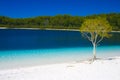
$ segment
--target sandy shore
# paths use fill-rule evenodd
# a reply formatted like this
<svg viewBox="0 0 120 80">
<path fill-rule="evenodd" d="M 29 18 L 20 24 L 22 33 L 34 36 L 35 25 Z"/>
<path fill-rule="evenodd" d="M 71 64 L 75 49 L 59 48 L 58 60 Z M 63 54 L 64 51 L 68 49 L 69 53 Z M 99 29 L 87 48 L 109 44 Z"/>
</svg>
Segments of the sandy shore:
<svg viewBox="0 0 120 80">
<path fill-rule="evenodd" d="M 51 30 L 55 31 L 53 30 L 60 31 L 75 31 L 79 32 L 81 30 L 77 29 L 53 29 L 47 28 L 43 29 L 37 28 L 10 28 L 11 29 L 18 29 L 31 30 Z M 9 28 L 5 27 L 0 27 L 0 29 L 9 29 Z M 120 33 L 120 31 L 110 31 L 112 32 L 116 32 Z"/>
<path fill-rule="evenodd" d="M 74 62 L 68 63 L 56 64 L 40 66 L 31 67 L 27 68 L 23 68 L 7 70 L 0 70 L 0 80 L 120 80 L 120 57 L 113 57 L 115 58 L 110 58 L 97 60 L 90 64 L 90 62 L 88 61 Z"/>
</svg>

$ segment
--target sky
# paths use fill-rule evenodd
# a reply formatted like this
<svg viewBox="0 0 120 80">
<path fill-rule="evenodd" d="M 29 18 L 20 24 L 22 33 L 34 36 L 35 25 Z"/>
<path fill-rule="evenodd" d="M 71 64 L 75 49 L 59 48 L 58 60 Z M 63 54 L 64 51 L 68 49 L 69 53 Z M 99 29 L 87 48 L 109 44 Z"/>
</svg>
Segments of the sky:
<svg viewBox="0 0 120 80">
<path fill-rule="evenodd" d="M 14 18 L 24 18 L 28 17 L 43 16 L 52 16 L 60 14 L 67 14 L 75 16 L 85 16 L 95 14 L 107 13 L 111 13 L 115 12 L 120 13 L 120 0 L 0 0 L 0 15 L 5 16 L 13 17 Z"/>
</svg>

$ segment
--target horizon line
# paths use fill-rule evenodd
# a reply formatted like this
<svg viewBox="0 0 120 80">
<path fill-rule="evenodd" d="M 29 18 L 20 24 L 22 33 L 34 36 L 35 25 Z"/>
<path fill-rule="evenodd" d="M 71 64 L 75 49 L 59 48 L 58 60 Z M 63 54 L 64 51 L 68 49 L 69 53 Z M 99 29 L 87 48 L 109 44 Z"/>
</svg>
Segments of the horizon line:
<svg viewBox="0 0 120 80">
<path fill-rule="evenodd" d="M 50 15 L 38 15 L 27 17 L 13 17 L 6 15 L 0 15 L 1 16 L 11 18 L 15 18 L 13 19 L 18 18 L 31 18 L 40 17 L 44 16 L 49 17 L 61 15 L 64 16 L 64 15 L 75 16 L 83 17 L 95 15 L 99 15 L 104 14 L 102 15 L 111 14 L 120 14 L 120 12 L 109 12 L 107 13 L 98 13 L 85 15 L 78 15 L 66 14 L 62 14 Z"/>
</svg>

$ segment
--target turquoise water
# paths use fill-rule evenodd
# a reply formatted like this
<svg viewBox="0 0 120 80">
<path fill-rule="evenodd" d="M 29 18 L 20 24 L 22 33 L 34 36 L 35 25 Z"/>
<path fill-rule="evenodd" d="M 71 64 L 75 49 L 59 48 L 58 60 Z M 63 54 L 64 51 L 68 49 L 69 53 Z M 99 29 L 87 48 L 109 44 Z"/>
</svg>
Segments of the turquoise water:
<svg viewBox="0 0 120 80">
<path fill-rule="evenodd" d="M 90 58 L 92 57 L 92 47 L 90 43 L 90 42 L 83 38 L 79 32 L 69 31 L 58 31 L 32 30 L 0 30 L 0 69 L 3 69 L 16 68 L 29 66 L 42 65 L 58 63 L 69 62 L 73 61 L 77 61 Z M 97 56 L 100 57 L 105 57 L 120 56 L 120 36 L 119 38 L 120 33 L 112 33 L 113 35 L 114 36 L 110 38 L 112 39 L 106 39 L 98 46 L 97 51 Z"/>
</svg>

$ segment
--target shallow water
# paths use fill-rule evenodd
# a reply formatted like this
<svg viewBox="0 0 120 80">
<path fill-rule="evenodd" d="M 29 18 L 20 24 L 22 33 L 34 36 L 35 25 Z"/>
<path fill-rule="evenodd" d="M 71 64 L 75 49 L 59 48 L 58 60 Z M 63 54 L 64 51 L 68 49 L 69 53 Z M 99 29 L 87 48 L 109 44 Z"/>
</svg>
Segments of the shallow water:
<svg viewBox="0 0 120 80">
<path fill-rule="evenodd" d="M 71 31 L 63 31 L 37 30 L 25 30 L 1 29 L 0 32 L 0 69 L 16 68 L 21 67 L 31 66 L 38 65 L 58 63 L 66 62 L 83 60 L 84 59 L 91 58 L 92 56 L 92 47 L 90 42 L 82 37 L 80 33 L 81 32 Z M 111 33 L 114 35 L 109 39 L 104 39 L 101 44 L 101 45 L 98 46 L 97 51 L 97 56 L 100 57 L 105 57 L 120 56 L 120 33 Z"/>
</svg>

